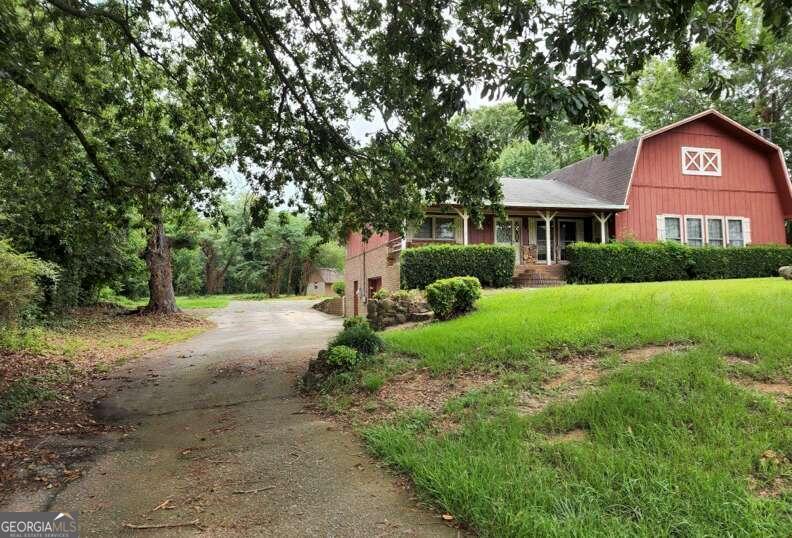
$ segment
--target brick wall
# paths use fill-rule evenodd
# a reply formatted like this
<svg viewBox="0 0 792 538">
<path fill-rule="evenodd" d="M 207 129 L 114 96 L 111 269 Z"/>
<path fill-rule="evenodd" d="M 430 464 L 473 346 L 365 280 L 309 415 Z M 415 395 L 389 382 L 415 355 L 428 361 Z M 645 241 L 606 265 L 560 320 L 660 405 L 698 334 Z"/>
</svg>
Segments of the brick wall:
<svg viewBox="0 0 792 538">
<path fill-rule="evenodd" d="M 314 308 L 328 314 L 342 316 L 344 313 L 344 298 L 340 297 L 333 297 L 335 298 L 326 299 L 323 301 L 314 305 Z"/>
<path fill-rule="evenodd" d="M 386 244 L 370 250 L 364 254 L 360 254 L 346 259 L 344 272 L 345 284 L 345 311 L 347 316 L 354 316 L 354 281 L 358 281 L 361 295 L 358 299 L 359 303 L 359 315 L 366 315 L 365 306 L 362 295 L 366 292 L 368 279 L 379 277 L 382 279 L 382 289 L 393 291 L 398 290 L 400 286 L 400 269 L 397 256 L 393 261 L 388 261 L 388 245 Z M 365 275 L 364 272 L 364 255 L 365 257 Z"/>
</svg>

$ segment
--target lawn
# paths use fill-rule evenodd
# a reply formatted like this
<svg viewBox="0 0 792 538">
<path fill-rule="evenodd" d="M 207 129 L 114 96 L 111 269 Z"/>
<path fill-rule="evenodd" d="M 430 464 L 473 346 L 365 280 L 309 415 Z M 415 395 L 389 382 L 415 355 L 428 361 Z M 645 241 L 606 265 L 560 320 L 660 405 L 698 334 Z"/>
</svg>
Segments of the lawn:
<svg viewBox="0 0 792 538">
<path fill-rule="evenodd" d="M 358 424 L 370 450 L 413 481 L 420 495 L 482 536 L 792 536 L 792 401 L 789 395 L 792 358 L 792 283 L 777 278 L 566 287 L 540 290 L 521 290 L 484 295 L 475 313 L 452 321 L 382 334 L 390 349 L 386 355 L 358 375 L 359 388 L 334 389 L 357 394 L 348 412 Z M 436 378 L 446 379 L 449 396 L 441 406 L 420 405 L 404 408 L 376 396 L 426 368 Z M 461 382 L 470 371 L 485 372 L 490 381 L 471 388 Z M 366 396 L 365 382 L 375 376 L 385 383 Z"/>
</svg>

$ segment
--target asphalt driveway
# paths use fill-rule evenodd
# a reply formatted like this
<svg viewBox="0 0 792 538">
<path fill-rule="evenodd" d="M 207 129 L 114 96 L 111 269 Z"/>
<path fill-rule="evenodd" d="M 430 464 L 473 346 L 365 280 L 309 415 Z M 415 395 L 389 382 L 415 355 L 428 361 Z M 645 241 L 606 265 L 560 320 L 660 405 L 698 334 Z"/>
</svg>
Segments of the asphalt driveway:
<svg viewBox="0 0 792 538">
<path fill-rule="evenodd" d="M 457 536 L 457 531 L 444 525 L 437 515 L 418 507 L 396 480 L 371 461 L 354 435 L 305 410 L 303 401 L 294 390 L 294 382 L 312 357 L 340 329 L 341 319 L 314 311 L 309 300 L 278 300 L 259 302 L 241 300 L 211 314 L 218 327 L 195 338 L 119 369 L 107 382 L 100 410 L 108 417 L 135 427 L 117 441 L 91 465 L 82 478 L 68 484 L 62 491 L 35 499 L 16 499 L 9 508 L 79 511 L 82 535 L 109 536 L 131 533 L 165 536 L 204 534 L 214 536 Z M 164 527 L 142 531 L 125 526 L 177 525 L 197 521 L 199 526 Z"/>
</svg>

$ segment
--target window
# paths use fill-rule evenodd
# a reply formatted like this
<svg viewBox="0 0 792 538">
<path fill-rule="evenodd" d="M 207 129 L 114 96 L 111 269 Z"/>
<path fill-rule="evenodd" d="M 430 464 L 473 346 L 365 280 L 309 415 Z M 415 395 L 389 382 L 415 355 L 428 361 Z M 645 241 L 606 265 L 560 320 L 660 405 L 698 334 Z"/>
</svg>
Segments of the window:
<svg viewBox="0 0 792 538">
<path fill-rule="evenodd" d="M 413 238 L 421 240 L 430 240 L 453 241 L 455 238 L 455 219 L 452 217 L 427 216 L 420 226 L 413 232 Z"/>
<path fill-rule="evenodd" d="M 664 239 L 668 241 L 672 241 L 681 242 L 681 232 L 680 217 L 665 217 L 665 232 Z"/>
<path fill-rule="evenodd" d="M 432 225 L 433 219 L 430 217 L 424 220 L 421 224 L 419 228 L 415 230 L 414 234 L 414 238 L 419 239 L 432 239 L 433 223 Z"/>
<path fill-rule="evenodd" d="M 743 226 L 743 219 L 728 219 L 728 242 L 729 246 L 735 246 L 740 247 L 745 245 Z"/>
<path fill-rule="evenodd" d="M 434 217 L 434 231 L 435 239 L 442 240 L 455 240 L 455 234 L 454 219 L 449 217 Z"/>
<path fill-rule="evenodd" d="M 681 147 L 682 169 L 682 174 L 687 175 L 716 176 L 721 176 L 721 150 L 712 148 Z"/>
<path fill-rule="evenodd" d="M 724 246 L 723 225 L 723 220 L 720 218 L 707 218 L 707 242 L 709 246 L 721 247 Z"/>
<path fill-rule="evenodd" d="M 698 217 L 686 217 L 686 243 L 690 246 L 695 247 L 699 247 L 703 246 L 703 229 L 702 218 Z"/>
</svg>

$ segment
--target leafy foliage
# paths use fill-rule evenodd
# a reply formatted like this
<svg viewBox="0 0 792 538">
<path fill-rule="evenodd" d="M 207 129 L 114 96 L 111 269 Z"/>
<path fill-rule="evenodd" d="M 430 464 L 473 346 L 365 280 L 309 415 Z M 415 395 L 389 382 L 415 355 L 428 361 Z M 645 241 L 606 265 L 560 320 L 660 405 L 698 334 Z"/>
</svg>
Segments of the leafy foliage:
<svg viewBox="0 0 792 538">
<path fill-rule="evenodd" d="M 356 350 L 363 355 L 372 355 L 384 349 L 384 344 L 382 340 L 367 323 L 356 323 L 343 329 L 333 340 L 330 345 L 330 349 L 337 346 L 347 346 Z"/>
<path fill-rule="evenodd" d="M 332 287 L 334 294 L 335 292 L 338 296 L 343 297 L 345 293 L 345 282 L 341 281 L 337 282 L 335 282 Z"/>
<path fill-rule="evenodd" d="M 28 254 L 21 254 L 12 249 L 7 241 L 0 241 L 0 330 L 15 324 L 22 312 L 40 298 L 39 279 L 47 279 L 50 283 L 55 284 L 58 275 L 56 266 L 42 261 Z"/>
<path fill-rule="evenodd" d="M 573 282 L 590 283 L 662 281 L 671 280 L 764 277 L 777 275 L 779 267 L 792 264 L 792 247 L 782 246 L 751 246 L 742 248 L 692 247 L 672 242 L 646 243 L 630 242 L 615 242 L 606 244 L 578 243 L 569 246 L 568 255 L 570 263 L 567 269 L 567 279 Z"/>
<path fill-rule="evenodd" d="M 510 144 L 503 149 L 496 163 L 501 175 L 513 177 L 534 178 L 540 177 L 560 167 L 558 156 L 551 146 L 541 141 L 533 144 L 528 141 L 518 141 Z"/>
<path fill-rule="evenodd" d="M 328 364 L 337 369 L 348 371 L 355 370 L 360 364 L 363 357 L 356 349 L 343 345 L 336 345 L 329 348 L 326 359 Z"/>
<path fill-rule="evenodd" d="M 475 303 L 481 296 L 481 285 L 478 278 L 467 276 L 465 277 L 454 277 L 438 280 L 426 287 L 426 298 L 437 319 L 446 320 L 453 318 L 471 311 L 475 308 Z"/>
<path fill-rule="evenodd" d="M 405 289 L 422 289 L 438 279 L 456 276 L 474 276 L 486 287 L 502 287 L 510 285 L 514 272 L 515 256 L 513 247 L 506 245 L 480 245 L 431 245 L 406 250 L 401 253 L 400 265 L 401 277 L 401 287 Z"/>
</svg>

